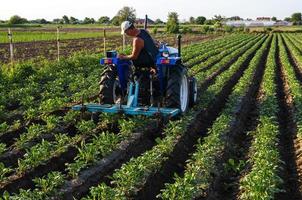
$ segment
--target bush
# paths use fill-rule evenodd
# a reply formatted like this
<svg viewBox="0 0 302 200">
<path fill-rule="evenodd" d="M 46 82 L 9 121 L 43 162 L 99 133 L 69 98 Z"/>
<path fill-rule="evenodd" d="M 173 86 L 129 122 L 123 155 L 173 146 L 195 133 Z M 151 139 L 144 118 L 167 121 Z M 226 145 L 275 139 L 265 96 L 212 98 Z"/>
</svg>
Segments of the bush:
<svg viewBox="0 0 302 200">
<path fill-rule="evenodd" d="M 244 26 L 241 26 L 236 29 L 238 33 L 239 32 L 244 32 L 245 28 Z"/>
<path fill-rule="evenodd" d="M 211 27 L 207 25 L 203 26 L 201 28 L 202 33 L 207 33 L 211 31 Z"/>
<path fill-rule="evenodd" d="M 206 25 L 207 26 L 203 26 L 202 25 L 201 30 L 203 33 L 207 33 L 208 32 L 210 27 Z"/>
<path fill-rule="evenodd" d="M 154 34 L 157 34 L 158 32 L 158 28 L 156 27 L 155 26 L 152 30 L 153 35 Z"/>
<path fill-rule="evenodd" d="M 179 31 L 179 25 L 178 14 L 175 12 L 171 12 L 170 14 L 169 12 L 167 24 L 166 27 L 166 29 L 168 33 L 178 33 Z"/>
<path fill-rule="evenodd" d="M 11 25 L 16 24 L 23 24 L 28 22 L 27 19 L 21 17 L 17 15 L 12 16 L 9 20 L 8 23 L 9 24 Z"/>
<path fill-rule="evenodd" d="M 271 32 L 273 29 L 270 27 L 266 27 L 265 30 L 265 32 Z"/>
<path fill-rule="evenodd" d="M 226 26 L 228 25 L 224 26 L 224 31 L 230 33 L 234 31 L 234 27 L 232 26 Z"/>
<path fill-rule="evenodd" d="M 193 32 L 192 28 L 187 27 L 183 27 L 181 32 L 184 34 L 191 33 Z"/>
</svg>

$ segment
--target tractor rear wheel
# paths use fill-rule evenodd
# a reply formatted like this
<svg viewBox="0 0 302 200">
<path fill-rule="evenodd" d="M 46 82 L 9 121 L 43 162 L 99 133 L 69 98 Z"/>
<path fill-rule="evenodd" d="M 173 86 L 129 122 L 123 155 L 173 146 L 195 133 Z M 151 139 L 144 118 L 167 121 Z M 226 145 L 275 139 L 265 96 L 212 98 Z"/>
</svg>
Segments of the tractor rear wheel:
<svg viewBox="0 0 302 200">
<path fill-rule="evenodd" d="M 187 110 L 189 106 L 189 84 L 187 75 L 186 70 L 183 70 L 184 66 L 177 66 L 175 67 L 170 69 L 170 73 L 168 81 L 167 80 L 166 96 L 165 103 L 166 101 L 166 106 L 170 108 L 178 108 L 180 109 L 182 113 L 187 111 Z"/>
<path fill-rule="evenodd" d="M 110 65 L 108 65 L 103 73 L 102 73 L 100 82 L 99 83 L 100 88 L 99 93 L 99 100 L 100 104 L 114 104 L 121 100 L 122 96 L 122 94 L 118 79 L 117 78 L 117 72 L 115 67 Z"/>
</svg>

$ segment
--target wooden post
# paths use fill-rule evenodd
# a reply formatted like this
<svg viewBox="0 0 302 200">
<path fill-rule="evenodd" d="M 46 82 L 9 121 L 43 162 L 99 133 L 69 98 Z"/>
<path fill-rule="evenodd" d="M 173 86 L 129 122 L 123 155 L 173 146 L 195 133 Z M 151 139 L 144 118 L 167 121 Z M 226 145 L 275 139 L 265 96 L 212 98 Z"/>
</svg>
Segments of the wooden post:
<svg viewBox="0 0 302 200">
<path fill-rule="evenodd" d="M 148 19 L 148 15 L 145 15 L 144 28 L 146 31 L 147 29 Z"/>
<path fill-rule="evenodd" d="M 106 30 L 105 28 L 103 34 L 104 32 L 104 57 L 106 54 Z"/>
<path fill-rule="evenodd" d="M 125 49 L 125 41 L 126 43 L 125 38 L 125 34 L 123 34 L 123 52 Z"/>
<path fill-rule="evenodd" d="M 15 62 L 14 61 L 14 58 L 13 45 L 12 33 L 10 28 L 8 28 L 8 37 L 10 45 L 10 55 L 11 63 Z"/>
<path fill-rule="evenodd" d="M 60 27 L 58 25 L 57 30 L 57 59 L 59 62 L 60 58 L 60 29 L 59 31 Z"/>
</svg>

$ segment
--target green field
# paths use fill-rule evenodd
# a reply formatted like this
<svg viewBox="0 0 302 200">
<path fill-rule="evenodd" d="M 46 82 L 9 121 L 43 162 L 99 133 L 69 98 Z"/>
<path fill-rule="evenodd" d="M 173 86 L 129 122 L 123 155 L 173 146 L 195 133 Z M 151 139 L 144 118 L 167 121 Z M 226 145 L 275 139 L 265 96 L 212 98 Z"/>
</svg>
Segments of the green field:
<svg viewBox="0 0 302 200">
<path fill-rule="evenodd" d="M 287 184 L 300 181 L 295 176 L 301 175 L 301 171 L 294 172 L 288 169 L 293 163 L 297 163 L 297 169 L 302 169 L 302 164 L 295 155 L 302 151 L 302 33 L 278 33 L 258 34 L 230 34 L 217 38 L 188 45 L 182 48 L 183 65 L 187 66 L 188 74 L 196 78 L 198 85 L 198 96 L 197 103 L 180 117 L 164 123 L 157 119 L 139 116 L 131 117 L 122 114 L 116 115 L 100 114 L 99 119 L 92 121 L 90 113 L 73 111 L 69 108 L 76 103 L 87 102 L 98 103 L 99 79 L 110 66 L 98 64 L 102 54 L 87 54 L 81 53 L 59 61 L 23 62 L 3 66 L 0 71 L 0 188 L 3 199 L 21 200 L 52 199 L 110 200 L 149 199 L 185 200 L 190 199 L 230 199 L 247 200 L 256 199 L 271 200 L 281 196 L 297 198 L 301 190 L 300 186 Z"/>
</svg>

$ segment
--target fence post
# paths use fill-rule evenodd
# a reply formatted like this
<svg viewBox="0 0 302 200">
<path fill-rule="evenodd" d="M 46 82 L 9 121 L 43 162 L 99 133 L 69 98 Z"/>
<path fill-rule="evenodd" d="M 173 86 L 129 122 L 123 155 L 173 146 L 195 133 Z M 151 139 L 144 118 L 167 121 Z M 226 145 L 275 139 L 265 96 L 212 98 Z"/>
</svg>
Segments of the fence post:
<svg viewBox="0 0 302 200">
<path fill-rule="evenodd" d="M 104 45 L 104 57 L 106 54 L 106 30 L 105 28 L 103 34 L 104 32 L 104 41 L 103 39 Z"/>
<path fill-rule="evenodd" d="M 57 59 L 59 62 L 60 58 L 60 28 L 58 25 L 57 30 Z"/>
<path fill-rule="evenodd" d="M 125 34 L 123 34 L 123 52 L 125 49 Z"/>
<path fill-rule="evenodd" d="M 13 38 L 12 33 L 10 28 L 8 28 L 8 37 L 10 45 L 10 55 L 11 63 L 15 62 L 14 61 L 14 57 L 13 46 Z"/>
</svg>

